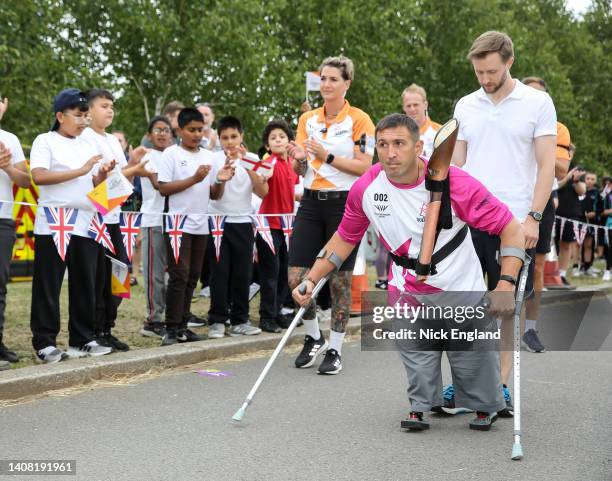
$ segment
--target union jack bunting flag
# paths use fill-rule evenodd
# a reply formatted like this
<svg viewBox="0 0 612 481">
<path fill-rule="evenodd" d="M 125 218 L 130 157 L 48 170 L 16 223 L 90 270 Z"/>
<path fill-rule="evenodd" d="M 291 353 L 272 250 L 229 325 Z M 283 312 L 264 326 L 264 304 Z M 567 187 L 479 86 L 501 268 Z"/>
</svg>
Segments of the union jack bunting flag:
<svg viewBox="0 0 612 481">
<path fill-rule="evenodd" d="M 186 215 L 174 214 L 164 216 L 165 222 L 165 232 L 168 234 L 175 261 L 178 264 L 183 228 L 187 217 Z"/>
<path fill-rule="evenodd" d="M 275 254 L 274 244 L 268 221 L 266 217 L 262 215 L 253 215 L 252 217 L 254 222 L 257 233 L 258 233 L 270 248 L 273 253 Z"/>
<path fill-rule="evenodd" d="M 88 233 L 89 237 L 99 243 L 104 247 L 114 254 L 115 254 L 115 249 L 105 223 L 104 223 L 102 215 L 98 212 L 96 212 L 92 219 L 88 228 Z"/>
<path fill-rule="evenodd" d="M 212 236 L 214 243 L 217 263 L 220 259 L 220 252 L 222 240 L 225 221 L 226 217 L 221 215 L 213 215 L 209 217 L 209 221 L 210 235 Z"/>
<path fill-rule="evenodd" d="M 122 212 L 120 215 L 120 229 L 123 241 L 129 261 L 131 262 L 132 260 L 135 242 L 140 229 L 142 214 L 138 213 L 126 213 Z"/>
<path fill-rule="evenodd" d="M 78 210 L 70 208 L 52 207 L 43 207 L 48 224 L 55 244 L 61 259 L 64 261 L 77 218 L 78 214 Z"/>
<path fill-rule="evenodd" d="M 287 215 L 283 215 L 280 217 L 282 230 L 284 235 L 287 250 L 289 250 L 290 237 L 291 237 L 293 229 L 293 224 L 295 216 L 296 215 L 291 214 Z"/>
</svg>

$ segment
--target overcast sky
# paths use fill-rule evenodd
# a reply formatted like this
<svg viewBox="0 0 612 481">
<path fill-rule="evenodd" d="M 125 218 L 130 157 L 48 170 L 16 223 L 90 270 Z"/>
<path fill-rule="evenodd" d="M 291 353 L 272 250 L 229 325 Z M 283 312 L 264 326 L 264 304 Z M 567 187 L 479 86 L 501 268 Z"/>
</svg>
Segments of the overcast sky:
<svg viewBox="0 0 612 481">
<path fill-rule="evenodd" d="M 567 0 L 567 4 L 569 8 L 570 9 L 574 12 L 578 14 L 581 14 L 585 12 L 587 8 L 591 3 L 591 0 Z"/>
</svg>

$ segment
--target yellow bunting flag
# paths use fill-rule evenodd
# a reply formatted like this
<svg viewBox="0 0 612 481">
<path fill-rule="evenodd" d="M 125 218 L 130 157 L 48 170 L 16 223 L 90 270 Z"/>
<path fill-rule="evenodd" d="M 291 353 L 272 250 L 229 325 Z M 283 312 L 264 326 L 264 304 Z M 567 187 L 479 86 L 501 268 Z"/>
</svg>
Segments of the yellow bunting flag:
<svg viewBox="0 0 612 481">
<path fill-rule="evenodd" d="M 112 295 L 124 298 L 131 298 L 130 285 L 130 275 L 128 266 L 124 263 L 115 259 L 110 256 L 106 256 L 111 260 L 112 271 L 111 280 L 111 291 Z"/>
<path fill-rule="evenodd" d="M 99 212 L 103 215 L 122 205 L 133 192 L 133 187 L 127 179 L 122 175 L 120 171 L 116 168 L 108 175 L 107 179 L 95 187 L 87 196 Z"/>
</svg>

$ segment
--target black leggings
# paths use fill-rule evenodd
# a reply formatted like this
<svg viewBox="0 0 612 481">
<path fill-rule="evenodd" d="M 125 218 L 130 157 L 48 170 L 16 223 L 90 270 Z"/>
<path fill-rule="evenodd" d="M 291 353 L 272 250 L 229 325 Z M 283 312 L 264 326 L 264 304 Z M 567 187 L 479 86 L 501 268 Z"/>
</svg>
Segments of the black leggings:
<svg viewBox="0 0 612 481">
<path fill-rule="evenodd" d="M 346 199 L 317 200 L 308 198 L 301 201 L 295 220 L 289 251 L 289 267 L 311 267 L 315 261 L 317 255 L 337 230 L 344 213 Z M 348 271 L 353 270 L 358 249 L 355 248 L 339 270 Z"/>
</svg>

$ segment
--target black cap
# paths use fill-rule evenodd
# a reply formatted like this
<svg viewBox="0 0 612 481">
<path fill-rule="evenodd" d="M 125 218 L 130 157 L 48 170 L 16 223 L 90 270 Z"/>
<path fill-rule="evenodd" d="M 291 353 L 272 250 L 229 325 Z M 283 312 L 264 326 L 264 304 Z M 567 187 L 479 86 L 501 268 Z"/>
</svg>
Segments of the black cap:
<svg viewBox="0 0 612 481">
<path fill-rule="evenodd" d="M 54 113 L 60 112 L 68 108 L 80 107 L 84 107 L 88 105 L 85 95 L 79 90 L 75 88 L 69 88 L 62 91 L 54 98 L 53 105 Z M 60 125 L 57 119 L 56 119 L 51 129 L 52 131 L 56 131 Z"/>
</svg>

